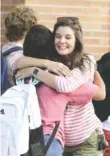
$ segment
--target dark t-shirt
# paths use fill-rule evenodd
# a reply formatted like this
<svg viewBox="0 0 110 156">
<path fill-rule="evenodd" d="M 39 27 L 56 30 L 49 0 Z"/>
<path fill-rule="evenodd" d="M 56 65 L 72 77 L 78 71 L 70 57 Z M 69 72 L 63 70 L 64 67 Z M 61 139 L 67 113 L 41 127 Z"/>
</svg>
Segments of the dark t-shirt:
<svg viewBox="0 0 110 156">
<path fill-rule="evenodd" d="M 103 79 L 106 86 L 106 96 L 105 100 L 101 101 L 93 101 L 94 106 L 96 114 L 101 121 L 103 121 L 107 119 L 110 114 L 110 52 L 105 54 L 104 54 L 100 60 L 98 61 L 97 62 L 98 66 L 98 70 L 100 74 Z"/>
</svg>

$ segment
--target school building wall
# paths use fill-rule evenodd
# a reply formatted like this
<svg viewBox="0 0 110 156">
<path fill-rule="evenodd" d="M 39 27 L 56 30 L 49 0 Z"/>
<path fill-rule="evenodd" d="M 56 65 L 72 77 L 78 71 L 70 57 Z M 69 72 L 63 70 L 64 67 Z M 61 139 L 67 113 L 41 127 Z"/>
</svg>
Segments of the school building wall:
<svg viewBox="0 0 110 156">
<path fill-rule="evenodd" d="M 1 40 L 2 44 L 6 41 L 4 33 L 5 32 L 4 23 L 4 19 L 7 13 L 14 7 L 20 4 L 24 4 L 31 7 L 36 11 L 38 18 L 38 23 L 43 24 L 47 26 L 52 30 L 52 29 L 57 17 L 62 16 L 77 16 L 79 19 L 82 25 L 84 37 L 85 48 L 85 52 L 90 53 L 91 53 L 98 59 L 105 53 L 110 51 L 110 0 L 2 0 L 1 5 Z"/>
</svg>

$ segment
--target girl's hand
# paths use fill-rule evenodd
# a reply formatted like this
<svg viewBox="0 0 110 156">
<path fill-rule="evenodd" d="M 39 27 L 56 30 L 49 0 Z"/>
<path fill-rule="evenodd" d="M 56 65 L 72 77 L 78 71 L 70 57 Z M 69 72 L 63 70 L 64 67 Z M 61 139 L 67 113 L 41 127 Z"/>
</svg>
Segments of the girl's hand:
<svg viewBox="0 0 110 156">
<path fill-rule="evenodd" d="M 62 63 L 52 61 L 48 61 L 48 59 L 46 63 L 46 68 L 50 71 L 51 71 L 60 76 L 71 76 L 72 74 L 72 73 L 68 67 Z"/>
<path fill-rule="evenodd" d="M 26 77 L 32 76 L 32 74 L 36 67 L 29 67 L 25 68 L 19 69 L 15 75 L 15 79 L 20 80 L 18 79 L 22 79 Z"/>
</svg>

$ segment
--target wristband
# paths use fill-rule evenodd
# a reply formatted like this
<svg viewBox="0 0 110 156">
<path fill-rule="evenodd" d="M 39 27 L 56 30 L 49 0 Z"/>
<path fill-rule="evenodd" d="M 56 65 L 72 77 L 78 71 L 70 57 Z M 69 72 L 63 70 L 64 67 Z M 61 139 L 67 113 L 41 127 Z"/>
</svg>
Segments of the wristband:
<svg viewBox="0 0 110 156">
<path fill-rule="evenodd" d="M 36 77 L 39 71 L 37 68 L 33 71 L 32 76 Z"/>
</svg>

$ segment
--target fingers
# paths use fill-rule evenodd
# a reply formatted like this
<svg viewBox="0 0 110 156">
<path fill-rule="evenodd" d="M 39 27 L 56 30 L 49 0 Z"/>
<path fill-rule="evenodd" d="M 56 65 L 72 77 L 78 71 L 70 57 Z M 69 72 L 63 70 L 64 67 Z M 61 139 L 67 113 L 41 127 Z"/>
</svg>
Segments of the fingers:
<svg viewBox="0 0 110 156">
<path fill-rule="evenodd" d="M 66 76 L 60 72 L 61 71 L 55 70 L 54 69 L 54 73 L 58 75 L 59 76 Z"/>
<path fill-rule="evenodd" d="M 34 72 L 35 67 L 28 67 L 30 68 L 25 68 L 21 69 L 16 73 L 15 78 L 17 79 L 21 79 L 27 77 L 32 76 L 33 70 Z"/>
<path fill-rule="evenodd" d="M 72 74 L 72 73 L 68 67 L 62 64 L 61 65 L 59 69 L 59 72 L 65 76 L 71 76 Z"/>
<path fill-rule="evenodd" d="M 68 69 L 70 68 L 64 68 L 60 71 L 66 76 L 71 76 L 72 74 L 72 72 Z"/>
<path fill-rule="evenodd" d="M 50 70 L 57 74 L 57 75 L 62 76 L 71 76 L 72 74 L 72 73 L 68 67 L 62 63 L 55 62 L 50 68 Z"/>
<path fill-rule="evenodd" d="M 65 69 L 65 68 L 62 68 L 54 70 L 55 73 L 60 76 L 71 76 L 72 74 L 72 72 Z"/>
<path fill-rule="evenodd" d="M 24 78 L 24 76 L 22 74 L 18 73 L 15 75 L 15 79 L 19 80 L 20 79 Z"/>
<path fill-rule="evenodd" d="M 59 71 L 61 75 L 66 76 L 71 76 L 72 74 L 72 73 L 67 71 L 67 70 L 64 69 Z"/>
<path fill-rule="evenodd" d="M 15 75 L 15 77 L 18 81 L 18 79 L 22 79 L 28 76 L 25 74 L 23 69 L 20 69 L 20 71 L 19 69 Z"/>
</svg>

